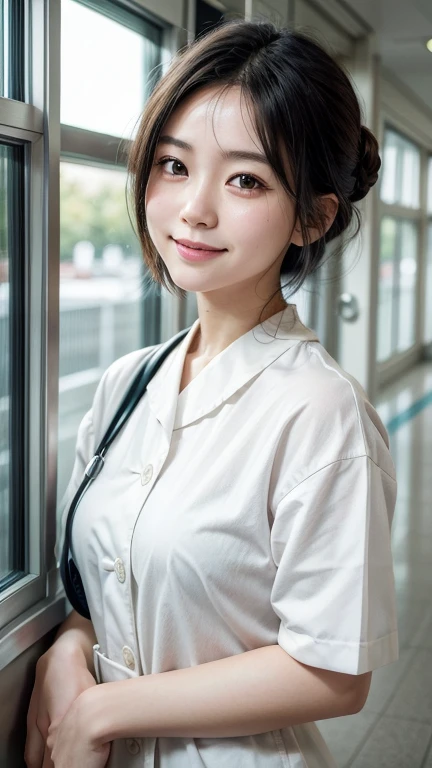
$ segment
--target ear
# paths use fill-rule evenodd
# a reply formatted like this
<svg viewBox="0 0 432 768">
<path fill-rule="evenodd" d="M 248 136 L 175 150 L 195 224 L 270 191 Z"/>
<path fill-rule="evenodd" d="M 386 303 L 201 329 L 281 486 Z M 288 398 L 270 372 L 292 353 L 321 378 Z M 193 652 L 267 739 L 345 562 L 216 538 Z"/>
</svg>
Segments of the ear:
<svg viewBox="0 0 432 768">
<path fill-rule="evenodd" d="M 322 206 L 326 221 L 324 232 L 320 232 L 319 229 L 312 227 L 309 228 L 309 242 L 313 243 L 325 234 L 329 229 L 333 223 L 338 211 L 339 203 L 338 199 L 334 193 L 320 197 L 320 202 Z M 291 243 L 302 247 L 304 244 L 298 220 L 291 239 Z"/>
</svg>

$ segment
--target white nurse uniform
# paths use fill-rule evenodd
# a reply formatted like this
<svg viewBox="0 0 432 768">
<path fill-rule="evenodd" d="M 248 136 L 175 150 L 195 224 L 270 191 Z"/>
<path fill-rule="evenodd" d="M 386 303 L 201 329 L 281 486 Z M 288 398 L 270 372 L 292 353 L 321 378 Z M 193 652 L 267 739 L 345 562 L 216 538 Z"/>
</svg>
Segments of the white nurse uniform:
<svg viewBox="0 0 432 768">
<path fill-rule="evenodd" d="M 396 481 L 386 430 L 359 383 L 339 367 L 312 331 L 300 322 L 295 305 L 291 305 L 240 337 L 214 358 L 179 395 L 184 359 L 200 320 L 169 355 L 151 381 L 147 391 L 109 451 L 103 471 L 90 486 L 77 510 L 71 544 L 84 584 L 98 643 L 93 652 L 98 681 L 103 682 L 185 668 L 276 643 L 303 664 L 353 674 L 370 671 L 398 659 L 397 623 L 390 532 L 396 497 Z M 225 738 L 132 738 L 113 742 L 109 768 L 333 768 L 335 764 L 315 724 L 309 723 L 256 735 Z M 95 448 L 149 347 L 123 356 L 110 366 L 99 384 L 91 410 L 84 416 L 79 429 L 74 470 L 62 504 L 66 511 Z"/>
</svg>

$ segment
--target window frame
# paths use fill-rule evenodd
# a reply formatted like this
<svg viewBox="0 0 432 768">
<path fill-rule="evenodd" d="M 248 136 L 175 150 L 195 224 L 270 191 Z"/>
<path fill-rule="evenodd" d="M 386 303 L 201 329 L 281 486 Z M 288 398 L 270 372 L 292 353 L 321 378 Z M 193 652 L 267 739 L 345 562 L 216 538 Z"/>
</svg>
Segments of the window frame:
<svg viewBox="0 0 432 768">
<path fill-rule="evenodd" d="M 414 133 L 410 131 L 406 125 L 402 125 L 393 115 L 389 115 L 383 104 L 382 113 L 382 144 L 384 144 L 385 136 L 387 130 L 398 134 L 418 148 L 420 155 L 419 192 L 419 208 L 409 208 L 395 203 L 391 204 L 384 202 L 381 198 L 382 175 L 378 183 L 378 222 L 377 241 L 379 255 L 381 225 L 384 217 L 389 217 L 398 220 L 408 220 L 417 224 L 417 277 L 415 298 L 416 316 L 414 320 L 415 328 L 414 344 L 408 349 L 401 352 L 395 352 L 385 360 L 376 360 L 378 388 L 380 388 L 391 382 L 396 377 L 420 360 L 424 355 L 422 331 L 424 324 L 424 297 L 422 293 L 422 287 L 424 283 L 424 260 L 422 256 L 425 251 L 427 219 L 426 206 L 427 160 L 429 152 Z M 375 331 L 378 335 L 378 323 Z M 377 302 L 379 296 L 377 291 Z"/>
<path fill-rule="evenodd" d="M 46 459 L 52 447 L 48 426 L 47 402 L 53 397 L 50 407 L 55 409 L 55 392 L 47 372 L 56 361 L 54 330 L 48 323 L 48 303 L 51 302 L 50 311 L 55 310 L 55 276 L 47 270 L 46 255 L 54 264 L 55 236 L 50 220 L 55 214 L 55 128 L 50 122 L 55 107 L 54 84 L 48 80 L 47 87 L 50 97 L 50 109 L 45 111 L 49 122 L 44 132 L 44 111 L 45 95 L 40 84 L 44 82 L 43 53 L 49 43 L 55 53 L 55 3 L 49 18 L 42 0 L 27 0 L 21 9 L 24 13 L 20 39 L 26 43 L 22 56 L 26 63 L 21 90 L 27 95 L 33 92 L 35 102 L 31 104 L 2 97 L 0 101 L 2 120 L 0 136 L 22 144 L 24 148 L 24 269 L 27 276 L 23 299 L 25 309 L 24 338 L 24 381 L 25 395 L 24 412 L 25 430 L 24 455 L 21 470 L 24 477 L 25 523 L 26 541 L 25 564 L 26 574 L 1 592 L 0 668 L 6 666 L 17 654 L 34 641 L 30 634 L 30 642 L 23 638 L 23 627 L 34 606 L 43 604 L 49 597 L 47 581 L 52 534 L 49 530 L 49 515 L 45 513 L 48 501 L 47 478 L 51 465 Z M 44 166 L 47 161 L 50 168 L 51 188 L 44 193 Z M 35 22 L 30 29 L 30 17 Z M 27 55 L 32 50 L 31 61 Z M 49 282 L 44 278 L 48 272 Z"/>
<path fill-rule="evenodd" d="M 8 504 L 9 528 L 8 532 L 9 556 L 8 572 L 0 581 L 0 593 L 4 593 L 10 587 L 25 576 L 27 572 L 26 502 L 28 457 L 26 447 L 26 427 L 24 418 L 26 395 L 26 343 L 27 329 L 21 318 L 25 316 L 26 233 L 25 228 L 25 172 L 27 153 L 27 145 L 19 140 L 2 138 L 2 147 L 8 148 L 9 154 L 7 161 L 7 217 L 8 266 L 9 297 L 8 326 L 9 343 L 8 378 L 12 384 L 8 393 L 9 457 Z M 11 469 L 21 463 L 25 471 L 20 476 Z M 12 244 L 12 253 L 9 252 L 9 244 Z"/>
<path fill-rule="evenodd" d="M 0 671 L 62 621 L 67 613 L 67 605 L 55 558 L 58 412 L 60 231 L 59 178 L 61 151 L 67 153 L 86 138 L 81 130 L 60 125 L 60 52 L 61 0 L 20 0 L 23 28 L 20 32 L 24 47 L 22 54 L 24 80 L 22 87 L 26 102 L 0 97 L 0 137 L 23 144 L 25 149 L 24 177 L 25 187 L 25 270 L 27 277 L 24 301 L 26 309 L 25 338 L 25 452 L 29 459 L 22 467 L 26 477 L 26 510 L 28 550 L 26 563 L 28 573 L 0 593 L 1 616 L 0 631 Z M 162 28 L 162 64 L 165 69 L 175 52 L 186 42 L 185 30 L 175 27 L 129 0 L 123 0 L 118 4 Z M 162 296 L 163 311 L 169 309 L 163 330 L 151 317 L 153 336 L 169 336 L 181 329 L 181 311 L 179 299 L 171 296 Z M 117 147 L 109 158 L 104 136 L 100 135 L 98 158 L 105 164 L 111 159 L 118 168 Z M 95 159 L 93 146 L 90 155 Z"/>
</svg>

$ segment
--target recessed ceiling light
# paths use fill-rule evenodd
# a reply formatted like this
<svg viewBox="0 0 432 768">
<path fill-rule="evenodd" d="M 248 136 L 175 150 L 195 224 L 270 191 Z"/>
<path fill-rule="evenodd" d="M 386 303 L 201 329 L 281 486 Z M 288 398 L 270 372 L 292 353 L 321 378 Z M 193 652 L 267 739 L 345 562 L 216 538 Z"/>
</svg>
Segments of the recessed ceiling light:
<svg viewBox="0 0 432 768">
<path fill-rule="evenodd" d="M 431 39 L 427 41 L 426 46 L 431 53 L 432 53 L 432 39 Z"/>
</svg>

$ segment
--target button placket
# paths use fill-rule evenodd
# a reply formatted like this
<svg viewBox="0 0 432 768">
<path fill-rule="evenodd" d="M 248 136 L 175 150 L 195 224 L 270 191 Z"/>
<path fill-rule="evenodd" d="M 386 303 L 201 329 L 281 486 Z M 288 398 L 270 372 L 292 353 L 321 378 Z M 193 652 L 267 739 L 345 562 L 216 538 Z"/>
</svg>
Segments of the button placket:
<svg viewBox="0 0 432 768">
<path fill-rule="evenodd" d="M 114 562 L 114 570 L 116 574 L 117 578 L 120 583 L 124 583 L 126 578 L 126 574 L 125 567 L 123 560 L 121 558 L 117 558 Z"/>
<path fill-rule="evenodd" d="M 132 650 L 128 646 L 124 646 L 122 650 L 123 658 L 126 665 L 129 669 L 134 670 L 135 668 L 135 658 Z"/>
<path fill-rule="evenodd" d="M 141 484 L 144 486 L 148 484 L 151 480 L 153 475 L 153 466 L 152 464 L 148 464 L 144 468 L 141 473 Z"/>
<path fill-rule="evenodd" d="M 138 740 L 133 738 L 129 738 L 127 739 L 126 740 L 126 747 L 128 751 L 131 755 L 135 755 L 139 753 L 141 748 L 140 744 Z"/>
</svg>

